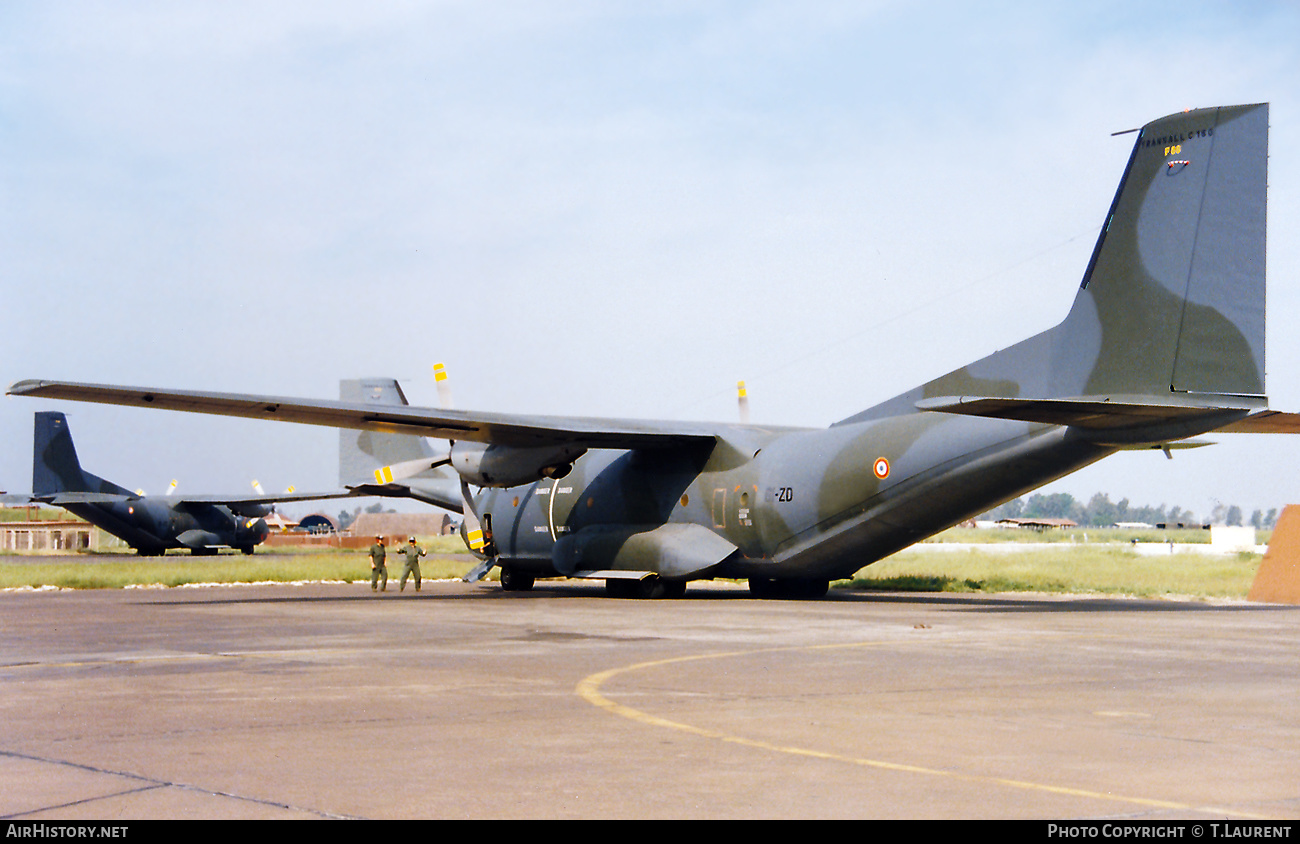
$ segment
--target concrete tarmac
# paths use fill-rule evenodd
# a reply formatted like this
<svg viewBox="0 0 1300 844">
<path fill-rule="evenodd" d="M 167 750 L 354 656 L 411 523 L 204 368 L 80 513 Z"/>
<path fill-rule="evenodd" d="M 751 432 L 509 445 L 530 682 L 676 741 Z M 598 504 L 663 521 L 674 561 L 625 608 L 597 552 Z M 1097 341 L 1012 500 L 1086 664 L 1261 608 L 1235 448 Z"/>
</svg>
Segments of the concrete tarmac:
<svg viewBox="0 0 1300 844">
<path fill-rule="evenodd" d="M 753 600 L 741 586 L 695 583 L 682 600 L 643 601 L 606 598 L 600 584 L 543 581 L 530 593 L 506 593 L 489 584 L 433 583 L 399 593 L 391 583 L 388 593 L 372 594 L 368 583 L 0 593 L 0 816 L 17 820 L 239 818 L 1298 818 L 1300 807 L 1300 608 L 1256 604 L 1056 596 L 833 593 L 818 601 Z"/>
</svg>

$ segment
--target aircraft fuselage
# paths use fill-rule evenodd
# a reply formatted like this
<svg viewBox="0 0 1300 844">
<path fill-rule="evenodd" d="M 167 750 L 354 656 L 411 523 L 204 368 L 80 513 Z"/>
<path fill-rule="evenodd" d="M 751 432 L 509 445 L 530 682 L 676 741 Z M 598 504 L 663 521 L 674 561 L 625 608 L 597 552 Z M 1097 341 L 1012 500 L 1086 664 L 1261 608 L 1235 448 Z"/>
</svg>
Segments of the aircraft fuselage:
<svg viewBox="0 0 1300 844">
<path fill-rule="evenodd" d="M 156 497 L 143 497 L 110 503 L 60 503 L 61 507 L 125 541 L 128 545 L 144 554 L 159 554 L 170 548 L 186 548 L 198 554 L 220 546 L 234 547 L 249 552 L 266 538 L 268 529 L 264 520 L 237 516 L 227 508 L 219 505 L 193 503 L 177 506 Z"/>
<path fill-rule="evenodd" d="M 645 561 L 621 559 L 620 549 L 633 534 L 647 534 L 666 524 L 707 530 L 735 548 L 716 547 L 713 561 L 706 550 L 682 577 L 791 578 L 838 579 L 928 536 L 1114 452 L 1060 427 L 1003 420 L 955 418 L 944 414 L 920 413 L 805 431 L 773 433 L 742 431 L 740 438 L 699 449 L 592 450 L 578 459 L 566 476 L 517 487 L 485 490 L 478 499 L 480 512 L 489 517 L 500 563 L 540 576 L 637 566 Z M 565 543 L 584 548 L 577 564 Z"/>
</svg>

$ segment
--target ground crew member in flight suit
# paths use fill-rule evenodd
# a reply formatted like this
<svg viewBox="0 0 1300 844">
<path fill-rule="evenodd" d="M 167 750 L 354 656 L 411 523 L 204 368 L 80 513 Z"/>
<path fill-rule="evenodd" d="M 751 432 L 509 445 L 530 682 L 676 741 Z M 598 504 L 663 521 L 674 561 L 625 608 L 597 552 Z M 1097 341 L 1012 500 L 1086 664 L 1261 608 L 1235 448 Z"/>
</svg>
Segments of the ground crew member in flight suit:
<svg viewBox="0 0 1300 844">
<path fill-rule="evenodd" d="M 372 591 L 385 591 L 388 577 L 386 565 L 386 549 L 382 536 L 375 536 L 375 542 L 370 548 L 369 552 L 371 563 L 372 573 L 371 577 Z"/>
<path fill-rule="evenodd" d="M 408 545 L 398 550 L 405 558 L 404 568 L 400 583 L 399 591 L 404 591 L 408 576 L 414 574 L 414 586 L 416 591 L 420 591 L 421 577 L 419 563 L 419 558 L 426 555 L 426 551 L 417 545 L 415 536 L 410 536 Z"/>
</svg>

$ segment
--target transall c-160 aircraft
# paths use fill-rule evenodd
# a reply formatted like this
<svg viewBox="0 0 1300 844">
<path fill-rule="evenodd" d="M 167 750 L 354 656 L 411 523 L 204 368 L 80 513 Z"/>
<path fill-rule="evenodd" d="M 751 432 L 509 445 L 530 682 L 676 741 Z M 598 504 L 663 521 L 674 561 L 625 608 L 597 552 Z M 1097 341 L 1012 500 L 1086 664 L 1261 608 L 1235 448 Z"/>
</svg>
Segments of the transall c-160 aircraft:
<svg viewBox="0 0 1300 844">
<path fill-rule="evenodd" d="M 1069 314 L 1059 325 L 823 429 L 777 429 L 751 424 L 705 424 L 496 414 L 380 403 L 316 400 L 30 380 L 15 383 L 9 393 L 266 419 L 452 441 L 446 453 L 416 460 L 409 473 L 443 470 L 452 480 L 444 504 L 463 512 L 466 543 L 484 559 L 479 576 L 497 564 L 505 589 L 529 589 L 536 577 L 604 578 L 612 594 L 680 595 L 692 579 L 746 578 L 754 595 L 818 597 L 836 580 L 926 537 L 1121 450 L 1185 448 L 1190 438 L 1213 431 L 1291 433 L 1300 430 L 1300 416 L 1269 411 L 1264 382 L 1265 253 L 1268 105 L 1187 110 L 1142 127 Z"/>
<path fill-rule="evenodd" d="M 169 549 L 184 549 L 195 555 L 216 554 L 218 548 L 231 547 L 251 555 L 270 533 L 264 517 L 271 515 L 277 502 L 317 500 L 348 497 L 350 493 L 342 490 L 323 493 L 300 493 L 291 489 L 279 495 L 264 495 L 254 481 L 258 495 L 173 495 L 171 490 L 162 495 L 147 495 L 129 490 L 97 476 L 81 467 L 66 417 L 60 412 L 39 412 L 34 415 L 33 461 L 33 492 L 25 501 L 49 503 L 61 507 L 119 538 L 143 556 L 163 555 Z"/>
</svg>

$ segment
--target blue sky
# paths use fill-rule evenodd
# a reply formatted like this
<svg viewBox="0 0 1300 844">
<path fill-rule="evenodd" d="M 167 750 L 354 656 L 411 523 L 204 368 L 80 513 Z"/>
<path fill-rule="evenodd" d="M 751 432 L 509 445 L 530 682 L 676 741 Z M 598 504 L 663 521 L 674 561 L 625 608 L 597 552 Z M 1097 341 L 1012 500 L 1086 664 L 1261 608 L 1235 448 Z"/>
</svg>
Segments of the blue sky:
<svg viewBox="0 0 1300 844">
<path fill-rule="evenodd" d="M 0 382 L 32 377 L 334 398 L 340 377 L 398 376 L 415 403 L 436 404 L 430 365 L 446 362 L 460 408 L 590 416 L 733 420 L 735 381 L 747 380 L 754 421 L 823 426 L 1058 322 L 1066 313 L 1133 141 L 1110 135 L 1182 108 L 1271 101 L 1268 384 L 1273 407 L 1300 412 L 1300 253 L 1300 170 L 1289 152 L 1300 140 L 1300 8 L 1290 3 L 616 3 L 609 2 L 15 3 L 0 5 L 0 270 L 4 278 Z M 65 410 L 86 467 L 129 487 L 237 493 L 257 477 L 265 487 L 332 488 L 337 480 L 336 433 L 323 429 L 12 398 L 0 403 L 0 489 L 29 490 L 32 412 Z M 1099 490 L 1143 504 L 1176 504 L 1206 515 L 1217 501 L 1267 509 L 1300 500 L 1300 440 L 1236 436 L 1168 461 L 1156 454 L 1119 455 L 1050 487 L 1084 498 Z"/>
</svg>

